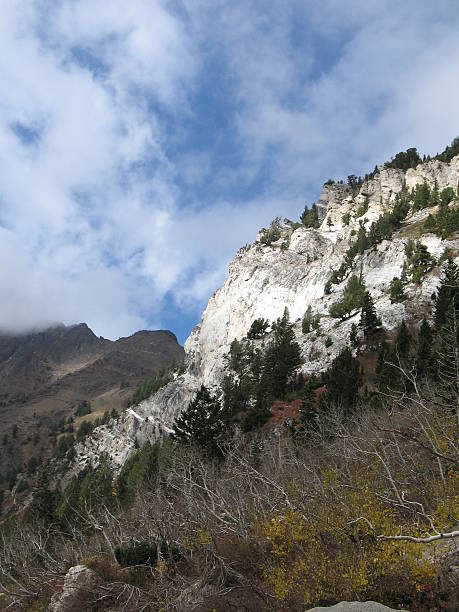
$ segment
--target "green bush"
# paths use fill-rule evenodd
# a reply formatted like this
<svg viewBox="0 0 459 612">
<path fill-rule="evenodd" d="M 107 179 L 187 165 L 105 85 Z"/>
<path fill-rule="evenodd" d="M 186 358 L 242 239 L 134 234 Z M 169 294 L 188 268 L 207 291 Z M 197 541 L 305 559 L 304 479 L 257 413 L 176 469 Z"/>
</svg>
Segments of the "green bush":
<svg viewBox="0 0 459 612">
<path fill-rule="evenodd" d="M 359 207 L 356 212 L 356 218 L 362 217 L 368 210 L 369 204 L 369 196 L 365 197 L 364 201 Z"/>
<path fill-rule="evenodd" d="M 121 567 L 131 567 L 141 565 L 155 565 L 158 557 L 157 545 L 144 540 L 140 542 L 132 542 L 130 545 L 115 547 L 115 558 Z"/>
</svg>

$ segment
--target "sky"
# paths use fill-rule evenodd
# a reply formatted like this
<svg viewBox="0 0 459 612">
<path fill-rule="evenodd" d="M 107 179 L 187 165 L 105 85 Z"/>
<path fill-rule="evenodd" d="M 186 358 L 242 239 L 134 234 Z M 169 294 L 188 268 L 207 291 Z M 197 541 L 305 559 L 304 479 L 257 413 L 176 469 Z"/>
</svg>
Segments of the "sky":
<svg viewBox="0 0 459 612">
<path fill-rule="evenodd" d="M 415 145 L 422 154 L 437 154 L 459 134 L 459 3 L 455 0 L 345 0 L 100 0 L 1 0 L 0 15 L 0 328 L 16 332 L 53 324 L 87 322 L 96 334 L 115 339 L 141 329 L 171 329 L 182 343 L 198 320 L 210 296 L 224 282 L 229 262 L 240 246 L 253 241 L 258 230 L 278 215 L 296 220 L 306 204 L 318 198 L 324 180 L 368 172 L 400 151 Z"/>
</svg>

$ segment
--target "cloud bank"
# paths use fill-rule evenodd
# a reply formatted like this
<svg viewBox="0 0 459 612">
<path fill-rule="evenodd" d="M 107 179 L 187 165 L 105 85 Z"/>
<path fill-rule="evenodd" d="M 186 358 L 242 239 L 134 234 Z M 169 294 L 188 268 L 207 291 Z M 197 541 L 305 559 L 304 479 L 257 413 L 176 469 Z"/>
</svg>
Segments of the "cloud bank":
<svg viewBox="0 0 459 612">
<path fill-rule="evenodd" d="M 295 219 L 306 202 L 315 199 L 324 179 L 368 171 L 398 151 L 413 146 L 434 155 L 459 133 L 459 5 L 453 0 L 403 2 L 353 0 L 346 2 L 223 0 L 143 1 L 94 3 L 88 0 L 4 1 L 0 6 L 0 227 L 0 328 L 18 331 L 58 321 L 69 323 L 85 321 L 100 335 L 115 338 L 140 328 L 170 326 L 183 340 L 206 301 L 224 277 L 229 258 L 277 214 Z"/>
</svg>

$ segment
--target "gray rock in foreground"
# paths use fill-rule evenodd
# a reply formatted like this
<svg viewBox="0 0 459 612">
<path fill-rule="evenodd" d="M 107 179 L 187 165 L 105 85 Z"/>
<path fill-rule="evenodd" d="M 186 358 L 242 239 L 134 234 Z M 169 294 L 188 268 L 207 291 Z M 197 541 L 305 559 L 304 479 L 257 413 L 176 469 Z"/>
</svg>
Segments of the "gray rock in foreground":
<svg viewBox="0 0 459 612">
<path fill-rule="evenodd" d="M 335 605 L 328 607 L 316 607 L 309 610 L 309 612 L 319 612 L 331 610 L 337 612 L 384 612 L 391 611 L 395 610 L 379 603 L 371 601 L 365 602 L 341 602 Z"/>
<path fill-rule="evenodd" d="M 64 579 L 64 584 L 61 592 L 58 592 L 53 595 L 49 606 L 49 612 L 77 612 L 85 608 L 85 604 L 93 597 L 96 581 L 95 573 L 90 569 L 83 565 L 78 565 L 70 568 L 67 573 Z"/>
</svg>

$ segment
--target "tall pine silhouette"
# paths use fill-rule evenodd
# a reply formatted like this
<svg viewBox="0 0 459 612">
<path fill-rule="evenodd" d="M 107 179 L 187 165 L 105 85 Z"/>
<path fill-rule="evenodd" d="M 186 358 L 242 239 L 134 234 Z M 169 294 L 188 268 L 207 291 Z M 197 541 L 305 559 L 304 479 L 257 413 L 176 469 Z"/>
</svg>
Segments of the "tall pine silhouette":
<svg viewBox="0 0 459 612">
<path fill-rule="evenodd" d="M 210 456 L 219 456 L 223 454 L 222 443 L 226 425 L 223 418 L 223 412 L 219 398 L 215 395 L 211 394 L 203 384 L 196 394 L 195 398 L 191 401 L 188 407 L 176 420 L 173 426 L 172 438 L 181 444 L 186 444 L 200 448 L 204 453 Z"/>
<path fill-rule="evenodd" d="M 381 323 L 377 315 L 373 299 L 369 291 L 365 291 L 359 326 L 360 325 L 364 332 L 365 337 L 370 336 L 380 329 Z"/>
<path fill-rule="evenodd" d="M 459 310 L 459 270 L 456 264 L 450 259 L 445 266 L 443 272 L 443 277 L 437 292 L 435 302 L 434 322 L 436 330 L 440 330 L 443 325 L 447 322 L 448 316 L 451 313 L 452 309 Z"/>
</svg>

